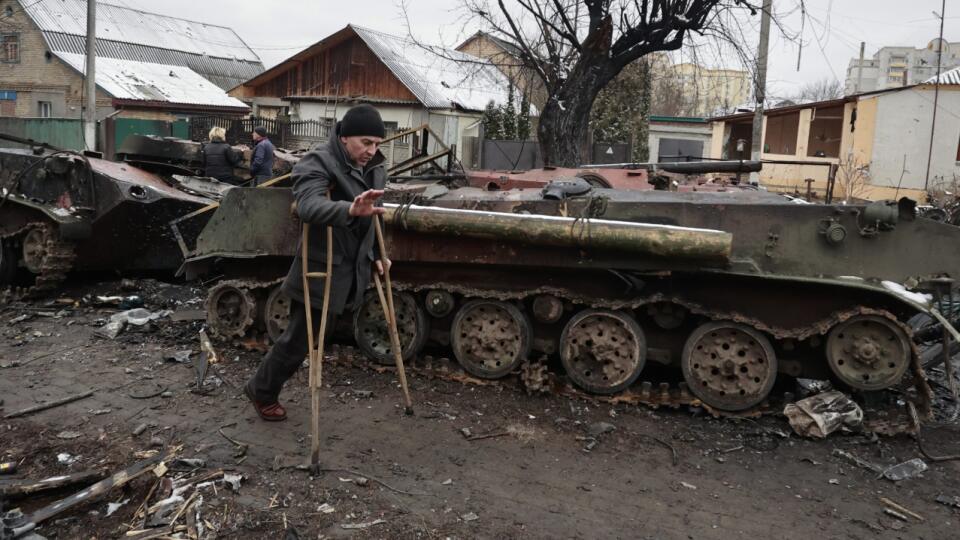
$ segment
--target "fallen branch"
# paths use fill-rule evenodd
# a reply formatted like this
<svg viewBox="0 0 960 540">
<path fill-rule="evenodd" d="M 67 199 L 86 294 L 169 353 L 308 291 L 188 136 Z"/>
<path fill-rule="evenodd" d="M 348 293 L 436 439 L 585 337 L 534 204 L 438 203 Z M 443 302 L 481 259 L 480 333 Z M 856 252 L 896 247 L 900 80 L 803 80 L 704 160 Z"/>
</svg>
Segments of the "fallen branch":
<svg viewBox="0 0 960 540">
<path fill-rule="evenodd" d="M 25 526 L 31 530 L 37 525 L 48 519 L 78 505 L 88 502 L 105 494 L 114 488 L 121 487 L 136 478 L 153 470 L 155 466 L 173 455 L 173 451 L 168 451 L 139 462 L 99 482 L 66 498 L 53 503 L 36 511 L 27 518 Z"/>
<path fill-rule="evenodd" d="M 56 401 L 44 403 L 5 415 L 3 419 L 10 419 L 46 410 L 70 403 L 92 396 L 95 391 L 91 390 L 83 393 L 70 396 Z"/>
<path fill-rule="evenodd" d="M 101 471 L 87 471 L 68 475 L 52 477 L 34 482 L 27 479 L 17 483 L 0 483 L 0 498 L 18 498 L 34 494 L 79 484 L 88 484 L 103 479 L 106 474 Z"/>
<path fill-rule="evenodd" d="M 880 497 L 881 502 L 902 513 L 910 516 L 920 521 L 924 521 L 924 518 L 918 514 L 895 502 L 885 497 Z"/>
<path fill-rule="evenodd" d="M 679 463 L 678 453 L 675 447 L 669 443 L 661 439 L 654 436 L 644 434 L 640 434 L 642 437 L 650 439 L 658 443 L 667 449 L 671 452 L 672 460 L 672 465 L 676 467 Z"/>
<path fill-rule="evenodd" d="M 162 478 L 156 481 L 148 492 L 143 501 L 133 515 L 130 522 L 127 526 L 128 530 L 132 530 L 135 522 L 140 518 L 141 513 L 145 512 L 150 499 L 156 490 L 162 483 Z"/>
<path fill-rule="evenodd" d="M 486 439 L 499 437 L 503 436 L 507 436 L 512 433 L 508 431 L 499 431 L 501 432 L 496 432 L 480 435 L 471 436 L 466 438 L 467 441 L 473 441 Z"/>
<path fill-rule="evenodd" d="M 425 493 L 420 493 L 404 491 L 393 487 L 378 478 L 354 470 L 341 468 L 321 468 L 320 472 L 337 472 L 351 474 L 371 480 L 381 485 L 391 491 L 401 494 L 413 496 L 421 496 L 428 495 Z"/>
</svg>

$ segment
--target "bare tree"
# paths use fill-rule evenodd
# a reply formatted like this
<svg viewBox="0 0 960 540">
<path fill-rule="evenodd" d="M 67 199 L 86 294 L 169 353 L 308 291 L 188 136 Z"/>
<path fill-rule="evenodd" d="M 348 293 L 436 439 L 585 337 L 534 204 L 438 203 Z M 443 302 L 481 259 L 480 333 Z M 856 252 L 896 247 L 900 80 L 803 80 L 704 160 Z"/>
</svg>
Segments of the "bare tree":
<svg viewBox="0 0 960 540">
<path fill-rule="evenodd" d="M 866 196 L 869 191 L 869 187 L 871 176 L 869 164 L 862 162 L 858 156 L 854 155 L 851 149 L 839 162 L 837 174 L 837 182 L 842 190 L 845 204 L 850 204 L 854 198 L 862 198 Z"/>
<path fill-rule="evenodd" d="M 713 34 L 730 38 L 732 34 L 726 30 L 732 19 L 732 13 L 757 12 L 757 7 L 747 0 L 462 0 L 469 17 L 478 20 L 490 34 L 514 44 L 519 51 L 520 61 L 541 80 L 549 96 L 541 112 L 538 133 L 544 162 L 551 165 L 574 166 L 582 164 L 592 106 L 599 92 L 629 64 L 652 52 L 679 50 L 688 33 Z"/>
<path fill-rule="evenodd" d="M 807 83 L 801 87 L 797 93 L 788 99 L 796 103 L 805 103 L 830 100 L 840 98 L 844 96 L 844 84 L 836 79 L 830 77 L 826 77 L 819 80 Z"/>
</svg>

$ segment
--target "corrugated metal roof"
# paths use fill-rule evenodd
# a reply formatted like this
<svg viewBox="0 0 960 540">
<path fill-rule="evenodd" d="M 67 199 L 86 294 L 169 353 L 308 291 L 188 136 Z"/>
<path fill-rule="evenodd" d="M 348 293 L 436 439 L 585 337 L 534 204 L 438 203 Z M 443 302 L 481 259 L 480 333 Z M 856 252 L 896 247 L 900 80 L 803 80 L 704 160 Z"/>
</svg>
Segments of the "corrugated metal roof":
<svg viewBox="0 0 960 540">
<path fill-rule="evenodd" d="M 230 96 L 223 90 L 187 67 L 98 57 L 96 67 L 96 82 L 99 87 L 115 98 L 131 100 L 205 106 L 247 108 L 244 103 Z M 73 68 L 82 73 L 85 65 L 85 56 L 81 54 L 57 52 L 53 53 Z"/>
<path fill-rule="evenodd" d="M 939 78 L 939 84 L 960 85 L 960 67 L 940 73 Z M 927 84 L 936 84 L 939 77 L 935 76 L 923 81 Z"/>
<path fill-rule="evenodd" d="M 109 4 L 97 3 L 97 39 L 144 45 L 152 47 L 225 58 L 233 58 L 259 63 L 260 59 L 231 28 L 161 15 Z M 22 0 L 26 12 L 43 31 L 85 36 L 87 2 L 83 0 L 46 0 L 40 1 Z"/>
<path fill-rule="evenodd" d="M 221 58 L 137 44 L 98 39 L 96 43 L 97 58 L 112 58 L 172 65 L 185 66 L 200 74 L 226 91 L 263 72 L 261 63 L 229 58 Z M 55 32 L 43 32 L 51 51 L 78 54 L 85 54 L 85 37 Z"/>
<path fill-rule="evenodd" d="M 489 61 L 458 51 L 436 47 L 427 47 L 416 43 L 409 39 L 380 32 L 353 25 L 349 25 L 357 34 L 398 79 L 428 108 L 439 108 L 443 109 L 458 108 L 475 111 L 482 111 L 490 100 L 501 104 L 507 100 L 510 84 L 506 76 Z"/>
</svg>

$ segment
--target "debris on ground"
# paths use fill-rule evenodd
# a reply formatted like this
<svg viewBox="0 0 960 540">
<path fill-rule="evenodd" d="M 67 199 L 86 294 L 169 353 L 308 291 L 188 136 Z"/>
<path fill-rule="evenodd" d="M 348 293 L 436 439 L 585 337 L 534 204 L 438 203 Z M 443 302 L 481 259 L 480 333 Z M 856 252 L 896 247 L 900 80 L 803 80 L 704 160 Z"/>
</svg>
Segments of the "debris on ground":
<svg viewBox="0 0 960 540">
<path fill-rule="evenodd" d="M 341 524 L 341 528 L 348 530 L 355 530 L 366 529 L 373 526 L 387 523 L 387 521 L 383 519 L 377 519 L 372 521 L 367 522 L 355 523 L 347 523 Z"/>
<path fill-rule="evenodd" d="M 885 497 L 881 497 L 880 499 L 882 503 L 886 505 L 892 509 L 896 511 L 914 518 L 918 521 L 922 521 L 926 520 L 922 516 L 903 506 Z"/>
<path fill-rule="evenodd" d="M 863 411 L 854 401 L 840 391 L 827 391 L 786 405 L 783 412 L 788 419 L 791 426 L 797 434 L 804 437 L 823 438 L 838 430 L 855 431 L 861 427 L 863 422 Z"/>
<path fill-rule="evenodd" d="M 948 506 L 960 509 L 960 496 L 951 496 L 943 494 L 936 495 L 935 502 Z"/>
<path fill-rule="evenodd" d="M 857 466 L 878 474 L 882 474 L 884 472 L 884 468 L 878 465 L 858 457 L 850 453 L 840 449 L 834 449 L 832 453 L 833 456 L 842 458 Z"/>
<path fill-rule="evenodd" d="M 190 362 L 190 358 L 194 351 L 188 350 L 182 350 L 164 354 L 162 358 L 163 361 L 167 361 L 185 364 Z"/>
<path fill-rule="evenodd" d="M 5 415 L 3 419 L 11 419 L 47 410 L 74 402 L 91 396 L 95 393 L 91 390 L 83 393 L 73 395 L 54 401 L 40 404 Z"/>
<path fill-rule="evenodd" d="M 889 480 L 896 482 L 916 477 L 926 471 L 928 468 L 927 464 L 920 458 L 915 458 L 888 468 L 883 471 L 883 476 Z"/>
</svg>

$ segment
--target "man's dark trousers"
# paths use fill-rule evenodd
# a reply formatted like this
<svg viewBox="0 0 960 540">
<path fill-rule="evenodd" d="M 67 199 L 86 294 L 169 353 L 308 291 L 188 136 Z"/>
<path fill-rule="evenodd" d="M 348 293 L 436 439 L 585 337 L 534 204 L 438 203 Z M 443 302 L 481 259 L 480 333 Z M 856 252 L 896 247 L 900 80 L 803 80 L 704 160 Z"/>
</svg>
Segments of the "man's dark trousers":
<svg viewBox="0 0 960 540">
<path fill-rule="evenodd" d="M 308 351 L 308 338 L 305 305 L 295 300 L 291 300 L 289 323 L 281 337 L 276 341 L 267 355 L 261 363 L 252 382 L 252 389 L 257 401 L 261 403 L 275 403 L 284 383 L 294 375 L 306 358 Z M 319 331 L 321 320 L 321 309 L 312 309 L 313 336 Z M 331 334 L 337 320 L 338 314 L 329 313 L 325 339 Z"/>
</svg>

